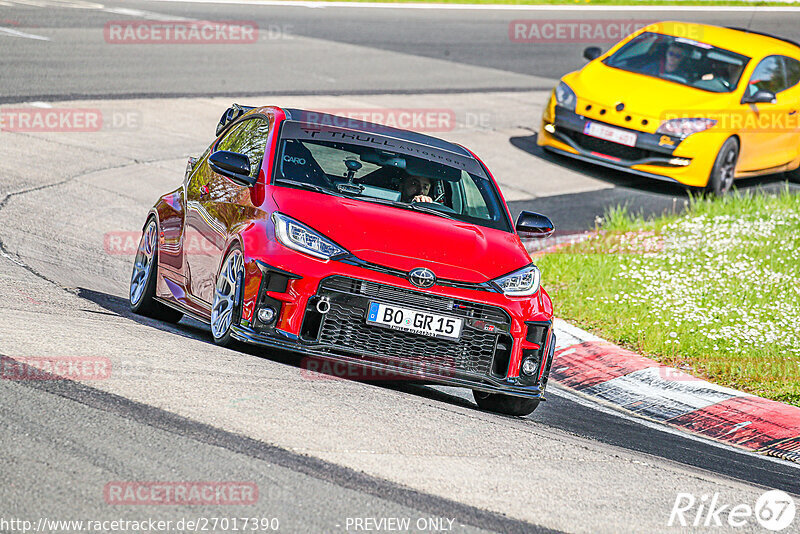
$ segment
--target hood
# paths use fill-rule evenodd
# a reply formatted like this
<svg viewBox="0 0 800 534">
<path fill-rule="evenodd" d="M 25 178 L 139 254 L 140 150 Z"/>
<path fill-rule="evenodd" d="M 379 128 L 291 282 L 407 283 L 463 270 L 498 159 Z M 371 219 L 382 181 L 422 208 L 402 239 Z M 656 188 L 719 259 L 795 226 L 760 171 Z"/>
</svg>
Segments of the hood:
<svg viewBox="0 0 800 534">
<path fill-rule="evenodd" d="M 695 112 L 699 113 L 730 108 L 732 100 L 737 100 L 733 93 L 713 93 L 647 75 L 634 73 L 606 66 L 601 61 L 593 61 L 579 71 L 566 76 L 562 79 L 576 93 L 578 100 L 578 112 L 582 113 L 587 104 L 596 104 L 607 108 L 610 114 L 603 118 L 612 120 L 617 114 L 613 107 L 620 102 L 625 103 L 625 109 L 619 116 L 630 114 L 651 119 L 660 119 L 669 114 L 685 114 Z"/>
<path fill-rule="evenodd" d="M 477 283 L 485 282 L 523 267 L 531 262 L 530 257 L 515 234 L 443 218 L 437 216 L 374 203 L 286 187 L 274 187 L 272 196 L 280 212 L 294 218 L 320 232 L 363 260 L 384 266 L 407 271 L 422 266 L 432 270 L 438 278 Z"/>
</svg>

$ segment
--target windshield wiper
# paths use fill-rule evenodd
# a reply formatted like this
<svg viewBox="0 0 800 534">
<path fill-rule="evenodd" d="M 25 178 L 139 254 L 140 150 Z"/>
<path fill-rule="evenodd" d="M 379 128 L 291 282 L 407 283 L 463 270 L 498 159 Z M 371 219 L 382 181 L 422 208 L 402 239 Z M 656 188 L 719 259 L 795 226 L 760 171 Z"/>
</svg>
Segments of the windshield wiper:
<svg viewBox="0 0 800 534">
<path fill-rule="evenodd" d="M 333 191 L 317 185 L 307 183 L 294 180 L 281 178 L 275 181 L 276 184 L 285 184 L 290 186 L 335 196 L 340 196 Z"/>
<path fill-rule="evenodd" d="M 358 199 L 366 201 L 390 206 L 412 211 L 420 211 L 431 214 L 436 215 L 453 220 L 459 220 L 459 219 L 447 213 L 429 207 L 425 205 L 427 203 L 407 203 L 400 201 L 395 201 L 374 197 L 367 197 L 363 196 Z"/>
<path fill-rule="evenodd" d="M 457 218 L 445 212 L 440 211 L 434 208 L 429 207 L 425 204 L 428 204 L 423 202 L 421 203 L 413 203 L 408 205 L 411 209 L 439 216 L 453 220 L 458 220 Z"/>
</svg>

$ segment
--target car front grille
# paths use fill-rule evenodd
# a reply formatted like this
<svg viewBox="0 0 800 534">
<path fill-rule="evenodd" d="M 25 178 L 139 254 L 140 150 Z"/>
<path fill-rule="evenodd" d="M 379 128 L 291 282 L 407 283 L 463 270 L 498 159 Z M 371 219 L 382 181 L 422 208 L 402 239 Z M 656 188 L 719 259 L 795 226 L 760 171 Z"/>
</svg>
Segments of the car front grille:
<svg viewBox="0 0 800 534">
<path fill-rule="evenodd" d="M 371 282 L 336 276 L 322 280 L 318 295 L 329 299 L 330 310 L 321 316 L 316 341 L 332 350 L 354 356 L 374 358 L 402 364 L 410 363 L 412 368 L 438 369 L 439 375 L 449 371 L 482 376 L 505 376 L 507 372 L 507 359 L 510 353 L 511 339 L 507 332 L 510 325 L 510 317 L 504 310 L 491 306 L 408 290 Z M 366 324 L 367 309 L 371 301 L 393 304 L 465 318 L 460 340 L 453 340 L 435 338 Z M 473 326 L 476 320 L 494 324 L 496 328 L 491 332 Z M 314 313 L 311 305 L 307 311 L 307 317 Z M 501 364 L 495 362 L 495 351 Z"/>
</svg>

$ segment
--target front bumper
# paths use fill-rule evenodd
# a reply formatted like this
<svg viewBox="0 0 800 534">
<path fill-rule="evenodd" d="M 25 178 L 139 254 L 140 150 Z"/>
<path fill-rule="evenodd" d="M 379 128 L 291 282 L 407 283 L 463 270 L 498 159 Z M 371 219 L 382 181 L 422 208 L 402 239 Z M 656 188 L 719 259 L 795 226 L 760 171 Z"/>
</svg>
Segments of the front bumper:
<svg viewBox="0 0 800 534">
<path fill-rule="evenodd" d="M 717 153 L 724 139 L 714 132 L 695 134 L 684 139 L 636 130 L 581 115 L 556 105 L 543 119 L 538 137 L 538 144 L 549 151 L 572 158 L 650 178 L 697 187 L 706 186 Z M 637 135 L 635 145 L 629 146 L 597 138 L 584 133 L 589 121 Z"/>
<path fill-rule="evenodd" d="M 253 278 L 260 276 L 258 283 L 252 278 L 243 285 L 252 292 L 243 296 L 242 322 L 232 327 L 231 337 L 247 343 L 302 353 L 313 358 L 359 367 L 372 372 L 349 377 L 377 380 L 406 380 L 466 387 L 481 391 L 539 399 L 543 398 L 555 345 L 551 324 L 552 312 L 549 299 L 543 291 L 529 299 L 511 299 L 501 294 L 483 290 L 436 286 L 428 290 L 419 290 L 399 277 L 336 261 L 322 261 L 292 252 L 283 255 L 287 260 L 293 255 L 291 270 L 284 261 L 279 267 L 255 260 L 258 269 L 247 274 Z M 434 338 L 366 324 L 366 311 L 370 302 L 377 302 L 462 318 L 465 326 L 458 341 Z M 267 305 L 278 310 L 278 319 L 266 326 L 258 321 L 258 309 Z M 527 357 L 537 358 L 539 367 L 535 376 L 519 375 L 520 362 Z M 319 313 L 317 304 L 324 298 L 329 306 L 328 313 Z"/>
</svg>

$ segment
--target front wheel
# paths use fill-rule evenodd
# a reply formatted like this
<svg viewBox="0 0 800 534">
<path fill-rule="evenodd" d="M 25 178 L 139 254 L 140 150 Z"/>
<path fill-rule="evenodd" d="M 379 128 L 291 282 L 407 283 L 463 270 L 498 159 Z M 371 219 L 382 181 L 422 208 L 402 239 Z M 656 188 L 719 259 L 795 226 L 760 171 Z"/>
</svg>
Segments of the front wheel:
<svg viewBox="0 0 800 534">
<path fill-rule="evenodd" d="M 158 254 L 158 226 L 155 218 L 151 216 L 146 225 L 136 253 L 129 289 L 129 303 L 131 311 L 137 314 L 172 323 L 176 323 L 182 318 L 183 314 L 154 300 L 157 284 Z"/>
<path fill-rule="evenodd" d="M 708 181 L 707 191 L 717 196 L 723 196 L 729 192 L 733 184 L 736 165 L 738 160 L 739 148 L 739 143 L 735 138 L 731 137 L 724 142 L 717 156 Z"/>
<path fill-rule="evenodd" d="M 241 306 L 240 297 L 244 282 L 244 264 L 242 252 L 239 248 L 233 248 L 226 256 L 217 278 L 214 294 L 211 313 L 211 328 L 213 337 L 216 344 L 226 347 L 233 347 L 236 343 L 231 334 L 231 327 L 241 319 Z"/>
<path fill-rule="evenodd" d="M 800 167 L 798 167 L 798 168 L 791 171 L 789 171 L 785 172 L 786 177 L 791 181 L 796 183 L 800 183 Z"/>
<path fill-rule="evenodd" d="M 500 413 L 507 415 L 524 417 L 532 413 L 538 406 L 540 401 L 537 399 L 530 399 L 500 394 L 496 394 L 473 390 L 473 395 L 475 400 L 479 407 L 485 410 Z"/>
</svg>

